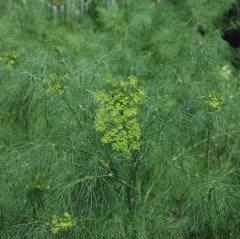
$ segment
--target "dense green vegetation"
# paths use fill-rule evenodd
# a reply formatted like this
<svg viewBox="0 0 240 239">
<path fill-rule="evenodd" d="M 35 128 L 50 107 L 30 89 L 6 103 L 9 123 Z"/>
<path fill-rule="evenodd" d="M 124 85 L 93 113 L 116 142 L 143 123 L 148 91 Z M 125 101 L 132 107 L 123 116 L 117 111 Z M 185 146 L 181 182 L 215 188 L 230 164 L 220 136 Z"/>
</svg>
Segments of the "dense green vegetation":
<svg viewBox="0 0 240 239">
<path fill-rule="evenodd" d="M 179 238 L 234 239 L 240 238 L 240 120 L 240 51 L 240 3 L 236 0 L 154 0 L 119 0 L 110 6 L 101 1 L 92 1 L 85 12 L 74 13 L 74 8 L 68 8 L 65 14 L 53 15 L 49 1 L 25 0 L 0 0 L 0 238 L 7 239 L 106 238 L 173 239 Z M 57 1 L 62 4 L 68 1 Z"/>
</svg>

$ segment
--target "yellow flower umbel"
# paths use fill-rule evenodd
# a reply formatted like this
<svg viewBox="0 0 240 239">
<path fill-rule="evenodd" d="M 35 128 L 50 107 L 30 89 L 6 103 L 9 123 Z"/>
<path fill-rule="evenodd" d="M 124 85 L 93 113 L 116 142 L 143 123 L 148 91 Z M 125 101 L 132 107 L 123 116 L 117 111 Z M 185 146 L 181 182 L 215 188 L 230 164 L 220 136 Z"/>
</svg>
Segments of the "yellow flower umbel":
<svg viewBox="0 0 240 239">
<path fill-rule="evenodd" d="M 130 158 L 133 151 L 139 150 L 140 146 L 139 140 L 141 135 L 139 124 L 137 119 L 138 111 L 138 106 L 145 100 L 146 96 L 144 90 L 139 87 L 137 78 L 133 76 L 128 77 L 128 81 L 118 80 L 113 80 L 111 76 L 107 76 L 105 80 L 109 90 L 105 91 L 105 90 L 96 92 L 95 97 L 96 101 L 99 103 L 99 107 L 96 112 L 95 125 L 96 130 L 103 133 L 102 142 L 111 145 L 113 149 L 120 151 L 124 157 Z"/>
<path fill-rule="evenodd" d="M 44 178 L 45 175 L 44 174 L 40 174 L 38 173 L 35 177 L 32 183 L 28 185 L 27 184 L 27 189 L 30 190 L 41 191 L 45 191 L 49 189 L 50 189 L 50 185 L 49 184 Z"/>
<path fill-rule="evenodd" d="M 209 93 L 208 98 L 208 99 L 207 103 L 210 108 L 211 109 L 215 110 L 220 108 L 223 102 L 223 97 L 219 94 L 213 91 L 214 92 Z"/>
<path fill-rule="evenodd" d="M 45 88 L 45 93 L 48 94 L 55 92 L 59 94 L 59 95 L 63 95 L 65 92 L 64 87 L 63 89 L 63 84 L 68 78 L 68 76 L 67 75 L 63 76 L 57 76 L 55 72 L 54 74 L 50 75 L 50 77 L 45 78 L 43 81 L 44 85 L 46 89 Z"/>
<path fill-rule="evenodd" d="M 67 212 L 66 211 L 62 217 L 55 215 L 52 216 L 51 225 L 51 230 L 52 234 L 57 234 L 61 232 L 66 232 L 71 230 L 73 226 L 72 218 L 70 214 Z"/>
<path fill-rule="evenodd" d="M 13 68 L 14 64 L 15 64 L 18 57 L 17 53 L 13 51 L 11 52 L 2 53 L 0 56 L 0 62 L 3 62 L 5 64 L 5 68 L 8 69 L 8 70 Z"/>
</svg>

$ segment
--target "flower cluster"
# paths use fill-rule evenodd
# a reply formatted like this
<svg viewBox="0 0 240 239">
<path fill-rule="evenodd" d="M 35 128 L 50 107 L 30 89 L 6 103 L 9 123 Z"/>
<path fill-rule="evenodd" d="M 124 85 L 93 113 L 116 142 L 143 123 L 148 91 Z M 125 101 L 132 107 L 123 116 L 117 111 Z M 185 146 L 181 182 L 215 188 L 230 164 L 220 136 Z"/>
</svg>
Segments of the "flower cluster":
<svg viewBox="0 0 240 239">
<path fill-rule="evenodd" d="M 12 69 L 14 65 L 15 64 L 18 57 L 17 53 L 13 51 L 11 52 L 2 53 L 0 56 L 0 62 L 3 62 L 5 65 L 6 69 Z"/>
<path fill-rule="evenodd" d="M 46 89 L 45 88 L 45 93 L 48 94 L 56 92 L 57 93 L 60 95 L 62 95 L 66 92 L 65 91 L 63 87 L 63 83 L 68 79 L 68 75 L 62 76 L 57 76 L 55 72 L 54 74 L 53 74 L 46 78 L 44 78 L 43 82 Z"/>
<path fill-rule="evenodd" d="M 215 110 L 220 108 L 223 102 L 223 97 L 219 94 L 214 91 L 210 93 L 209 92 L 208 99 L 207 103 L 210 108 L 211 109 Z"/>
<path fill-rule="evenodd" d="M 95 125 L 96 130 L 104 133 L 102 139 L 101 139 L 103 143 L 110 144 L 112 148 L 121 152 L 123 156 L 129 158 L 134 150 L 139 150 L 140 145 L 139 140 L 141 135 L 140 128 L 137 118 L 138 112 L 138 105 L 142 103 L 145 99 L 146 95 L 143 89 L 138 86 L 138 79 L 134 76 L 128 77 L 128 81 L 118 80 L 114 80 L 108 75 L 105 79 L 108 89 L 106 90 L 96 92 L 95 97 L 96 101 L 99 103 L 99 107 L 96 112 Z"/>
<path fill-rule="evenodd" d="M 31 191 L 45 191 L 49 189 L 50 189 L 50 187 L 49 182 L 48 184 L 44 178 L 44 175 L 42 174 L 37 174 L 34 179 L 32 183 L 28 185 L 27 184 L 27 189 Z"/>
<path fill-rule="evenodd" d="M 52 216 L 51 225 L 51 230 L 52 234 L 57 234 L 61 232 L 71 231 L 70 230 L 72 229 L 73 225 L 72 219 L 71 215 L 67 212 L 66 211 L 62 217 L 60 216 L 54 215 Z"/>
<path fill-rule="evenodd" d="M 230 66 L 231 65 L 225 64 L 227 65 L 223 65 L 220 69 L 220 74 L 223 79 L 228 80 L 232 77 L 232 70 Z"/>
</svg>

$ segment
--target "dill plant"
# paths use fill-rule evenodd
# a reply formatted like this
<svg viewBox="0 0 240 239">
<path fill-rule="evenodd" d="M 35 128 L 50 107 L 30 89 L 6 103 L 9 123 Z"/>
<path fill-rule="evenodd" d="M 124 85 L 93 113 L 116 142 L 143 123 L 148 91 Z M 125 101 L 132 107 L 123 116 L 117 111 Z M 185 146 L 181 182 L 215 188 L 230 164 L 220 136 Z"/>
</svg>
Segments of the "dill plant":
<svg viewBox="0 0 240 239">
<path fill-rule="evenodd" d="M 50 95 L 53 93 L 55 93 L 60 96 L 60 97 L 64 102 L 67 106 L 70 111 L 74 117 L 79 126 L 81 127 L 83 122 L 80 119 L 77 113 L 66 97 L 65 90 L 66 92 L 64 85 L 65 85 L 65 81 L 70 78 L 69 77 L 68 75 L 61 76 L 57 76 L 57 74 L 55 73 L 51 75 L 50 76 L 43 79 L 43 85 L 45 89 L 45 93 L 46 95 Z"/>
<path fill-rule="evenodd" d="M 125 198 L 128 208 L 131 217 L 135 217 L 137 202 L 137 195 L 141 189 L 136 187 L 137 185 L 137 173 L 140 162 L 136 152 L 139 152 L 140 148 L 140 143 L 141 133 L 139 124 L 137 119 L 138 113 L 138 105 L 142 103 L 146 98 L 146 94 L 144 90 L 138 86 L 138 79 L 134 76 L 129 76 L 128 81 L 118 80 L 113 80 L 111 76 L 108 76 L 104 79 L 107 85 L 106 90 L 98 91 L 95 95 L 96 100 L 99 104 L 99 107 L 96 112 L 95 126 L 97 131 L 104 132 L 101 140 L 103 143 L 111 145 L 112 149 L 120 152 L 123 157 L 131 160 L 130 164 L 125 168 L 128 172 L 127 179 L 127 183 L 118 178 L 117 180 L 125 185 L 126 189 L 126 194 Z M 130 227 L 127 231 L 134 236 L 134 232 L 131 233 Z M 111 158 L 109 162 L 113 163 Z M 110 176 L 114 175 L 111 172 Z M 118 168 L 117 171 L 122 170 Z"/>
<path fill-rule="evenodd" d="M 33 180 L 33 182 L 26 186 L 27 190 L 27 198 L 29 202 L 32 207 L 33 211 L 33 217 L 36 218 L 39 212 L 40 211 L 44 209 L 44 199 L 46 192 L 46 191 L 50 189 L 50 187 L 49 183 L 44 180 L 44 175 L 42 175 L 38 173 Z"/>
</svg>

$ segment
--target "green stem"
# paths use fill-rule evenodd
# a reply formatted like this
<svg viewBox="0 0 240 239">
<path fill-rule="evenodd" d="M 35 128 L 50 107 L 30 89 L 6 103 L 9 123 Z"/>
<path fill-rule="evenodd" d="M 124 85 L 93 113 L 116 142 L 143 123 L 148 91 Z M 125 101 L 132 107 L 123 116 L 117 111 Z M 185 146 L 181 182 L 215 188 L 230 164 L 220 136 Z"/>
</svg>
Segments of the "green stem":
<svg viewBox="0 0 240 239">
<path fill-rule="evenodd" d="M 137 232 L 134 227 L 135 227 L 134 218 L 134 214 L 137 208 L 137 197 L 138 195 L 141 190 L 139 187 L 136 191 L 137 175 L 137 173 L 140 161 L 139 163 L 139 161 L 137 157 L 137 154 L 135 154 L 131 162 L 131 164 L 128 175 L 128 185 L 132 185 L 134 187 L 129 187 L 126 189 L 127 195 L 127 200 L 128 210 L 130 214 L 130 220 L 132 223 L 132 225 L 133 233 L 131 238 L 137 238 Z"/>
<path fill-rule="evenodd" d="M 205 169 L 208 169 L 210 164 L 210 154 L 209 156 L 210 150 L 210 144 L 211 138 L 212 122 L 211 115 L 207 114 L 207 118 L 206 120 L 207 128 L 206 126 L 207 131 L 206 142 L 205 161 Z"/>
</svg>

